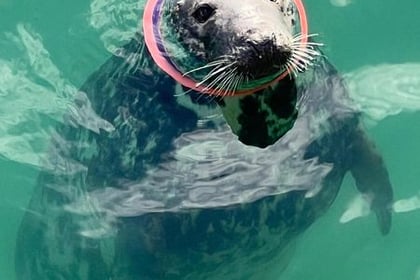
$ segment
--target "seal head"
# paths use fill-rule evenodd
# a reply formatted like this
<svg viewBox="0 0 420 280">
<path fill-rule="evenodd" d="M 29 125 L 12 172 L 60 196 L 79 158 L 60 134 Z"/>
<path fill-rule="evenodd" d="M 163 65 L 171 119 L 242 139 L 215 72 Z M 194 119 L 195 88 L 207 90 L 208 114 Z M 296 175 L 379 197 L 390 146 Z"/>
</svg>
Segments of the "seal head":
<svg viewBox="0 0 420 280">
<path fill-rule="evenodd" d="M 293 7 L 290 2 L 290 10 L 284 11 L 283 5 L 273 1 L 261 1 L 258 6 L 245 3 L 241 5 L 234 1 L 209 0 L 200 2 L 188 0 L 178 1 L 172 16 L 172 22 L 179 40 L 200 59 L 206 62 L 215 61 L 222 58 L 226 59 L 228 64 L 233 62 L 239 73 L 250 79 L 259 78 L 274 74 L 282 70 L 291 54 L 293 27 L 295 20 L 293 16 Z M 283 10 L 285 14 L 290 13 L 290 16 L 279 17 L 279 10 Z M 244 0 L 244 2 L 251 2 L 254 0 Z"/>
<path fill-rule="evenodd" d="M 245 0 L 240 4 L 231 1 L 211 0 L 206 1 L 182 0 L 177 2 L 166 1 L 163 10 L 163 32 L 161 40 L 164 44 L 167 53 L 175 63 L 180 72 L 190 75 L 200 84 L 223 89 L 227 91 L 236 91 L 246 89 L 251 89 L 273 80 L 287 69 L 293 61 L 293 51 L 299 41 L 296 35 L 297 25 L 297 15 L 292 0 L 262 1 L 257 5 L 251 0 Z"/>
</svg>

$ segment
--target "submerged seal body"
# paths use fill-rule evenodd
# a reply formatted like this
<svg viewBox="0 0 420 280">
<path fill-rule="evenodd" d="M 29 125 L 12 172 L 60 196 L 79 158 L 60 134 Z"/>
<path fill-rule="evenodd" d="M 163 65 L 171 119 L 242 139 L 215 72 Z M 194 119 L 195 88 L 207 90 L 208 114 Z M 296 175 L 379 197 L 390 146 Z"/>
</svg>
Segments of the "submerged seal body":
<svg viewBox="0 0 420 280">
<path fill-rule="evenodd" d="M 155 65 L 139 34 L 87 80 L 75 102 L 77 115 L 69 115 L 66 122 L 58 126 L 50 152 L 56 163 L 55 169 L 43 171 L 18 235 L 16 257 L 17 279 L 90 279 L 154 279 L 277 279 L 276 271 L 287 262 L 287 254 L 295 239 L 329 208 L 336 196 L 344 175 L 350 170 L 360 191 L 370 196 L 382 233 L 390 231 L 392 190 L 384 163 L 361 127 L 358 113 L 352 106 L 341 78 L 334 68 L 320 55 L 316 60 L 315 66 L 307 67 L 305 58 L 310 52 L 296 48 L 292 30 L 296 24 L 293 7 L 288 0 L 205 1 L 185 0 L 178 2 L 170 1 L 164 13 L 169 35 L 165 38 L 182 47 L 175 61 L 185 71 L 198 69 L 199 61 L 210 67 L 205 74 L 196 74 L 196 79 L 207 79 L 207 84 L 220 89 L 215 96 L 184 89 Z M 275 75 L 286 67 L 291 65 L 296 73 L 251 95 L 235 96 L 228 94 L 252 81 Z M 82 114 L 90 107 L 103 119 L 112 124 L 112 129 L 105 130 Z"/>
</svg>

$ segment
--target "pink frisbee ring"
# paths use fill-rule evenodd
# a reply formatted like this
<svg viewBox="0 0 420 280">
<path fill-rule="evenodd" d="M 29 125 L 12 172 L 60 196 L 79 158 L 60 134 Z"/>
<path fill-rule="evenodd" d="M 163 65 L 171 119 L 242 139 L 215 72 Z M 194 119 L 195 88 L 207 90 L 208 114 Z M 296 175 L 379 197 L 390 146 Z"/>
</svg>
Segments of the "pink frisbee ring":
<svg viewBox="0 0 420 280">
<path fill-rule="evenodd" d="M 213 95 L 220 95 L 221 88 L 210 88 L 205 85 L 197 85 L 199 83 L 187 75 L 184 75 L 170 58 L 163 44 L 160 28 L 160 24 L 162 9 L 165 0 L 148 0 L 145 7 L 143 18 L 143 30 L 145 43 L 154 61 L 158 66 L 162 70 L 170 76 L 176 81 L 182 85 L 195 91 Z M 301 31 L 301 37 L 300 44 L 305 47 L 307 43 L 308 27 L 305 8 L 301 0 L 293 0 L 294 4 L 298 11 Z M 245 95 L 253 93 L 268 87 L 289 75 L 291 69 L 286 69 L 272 80 L 256 87 L 251 89 L 240 89 L 234 92 L 226 91 L 231 95 Z"/>
</svg>

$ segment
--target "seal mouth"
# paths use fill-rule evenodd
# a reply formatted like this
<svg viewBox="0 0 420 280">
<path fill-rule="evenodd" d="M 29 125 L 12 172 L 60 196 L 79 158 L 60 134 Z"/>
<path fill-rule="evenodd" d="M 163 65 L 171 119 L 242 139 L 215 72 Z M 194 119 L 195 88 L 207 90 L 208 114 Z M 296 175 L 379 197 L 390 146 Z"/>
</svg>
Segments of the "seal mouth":
<svg viewBox="0 0 420 280">
<path fill-rule="evenodd" d="M 144 38 L 147 47 L 156 64 L 165 72 L 180 84 L 195 91 L 216 96 L 239 95 L 251 94 L 271 86 L 289 75 L 296 75 L 300 72 L 304 72 L 312 63 L 313 58 L 321 54 L 313 47 L 323 45 L 308 41 L 308 38 L 317 34 L 309 35 L 305 10 L 301 0 L 292 0 L 298 12 L 299 19 L 300 33 L 293 37 L 290 45 L 286 48 L 273 48 L 273 46 L 265 46 L 262 51 L 260 46 L 254 46 L 250 42 L 243 53 L 246 58 L 235 59 L 234 55 L 225 55 L 204 65 L 198 65 L 193 70 L 181 71 L 165 48 L 165 43 L 161 35 L 161 21 L 163 4 L 165 0 L 148 0 L 145 7 L 143 21 Z M 198 75 L 201 71 L 207 74 Z"/>
</svg>

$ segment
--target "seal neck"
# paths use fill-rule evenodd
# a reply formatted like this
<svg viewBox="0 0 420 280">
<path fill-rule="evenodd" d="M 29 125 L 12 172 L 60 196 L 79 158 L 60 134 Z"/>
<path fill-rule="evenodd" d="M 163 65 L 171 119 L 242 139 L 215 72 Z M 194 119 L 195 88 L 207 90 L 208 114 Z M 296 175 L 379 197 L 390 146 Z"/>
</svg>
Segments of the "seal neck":
<svg viewBox="0 0 420 280">
<path fill-rule="evenodd" d="M 296 107 L 297 99 L 297 88 L 294 79 L 283 79 L 274 85 L 250 95 L 234 96 L 228 96 L 223 98 L 218 101 L 224 117 L 228 124 L 241 142 L 245 144 L 263 148 L 273 144 L 292 128 L 298 116 L 298 112 Z"/>
</svg>

